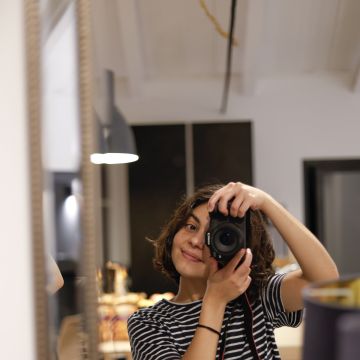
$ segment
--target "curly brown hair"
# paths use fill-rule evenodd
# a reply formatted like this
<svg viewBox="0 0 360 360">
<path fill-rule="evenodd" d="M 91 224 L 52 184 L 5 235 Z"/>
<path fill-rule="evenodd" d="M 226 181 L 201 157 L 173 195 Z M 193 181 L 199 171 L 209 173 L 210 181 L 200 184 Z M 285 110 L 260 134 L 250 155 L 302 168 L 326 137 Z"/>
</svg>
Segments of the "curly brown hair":
<svg viewBox="0 0 360 360">
<path fill-rule="evenodd" d="M 171 254 L 173 239 L 175 235 L 186 223 L 194 208 L 207 202 L 215 192 L 225 185 L 216 183 L 215 185 L 208 185 L 198 189 L 193 195 L 188 198 L 184 197 L 166 224 L 162 229 L 159 236 L 155 240 L 150 240 L 155 248 L 155 255 L 153 259 L 153 263 L 155 268 L 177 283 L 179 283 L 180 276 L 175 267 L 172 260 Z M 250 211 L 251 237 L 250 242 L 250 246 L 253 256 L 250 276 L 252 280 L 248 293 L 252 301 L 256 299 L 262 286 L 274 272 L 272 265 L 275 255 L 273 245 L 267 230 L 266 219 L 263 213 L 259 211 Z"/>
</svg>

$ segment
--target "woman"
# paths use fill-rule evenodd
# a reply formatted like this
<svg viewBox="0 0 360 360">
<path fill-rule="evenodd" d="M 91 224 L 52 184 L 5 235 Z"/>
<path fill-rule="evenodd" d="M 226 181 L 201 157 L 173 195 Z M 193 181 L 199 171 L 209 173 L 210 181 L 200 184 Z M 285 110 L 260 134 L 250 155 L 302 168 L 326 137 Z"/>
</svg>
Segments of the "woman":
<svg viewBox="0 0 360 360">
<path fill-rule="evenodd" d="M 280 359 L 274 336 L 274 328 L 282 326 L 298 326 L 301 321 L 303 303 L 301 291 L 310 282 L 333 279 L 338 277 L 338 272 L 335 264 L 325 249 L 314 235 L 268 194 L 261 190 L 238 182 L 232 182 L 224 186 L 219 185 L 204 187 L 180 205 L 157 239 L 153 243 L 156 249 L 155 266 L 178 283 L 178 291 L 175 297 L 170 301 L 163 300 L 153 306 L 139 311 L 130 317 L 128 327 L 133 356 L 133 360 L 160 359 L 208 360 L 219 359 Z M 225 266 L 220 268 L 216 260 L 210 256 L 210 250 L 205 244 L 205 234 L 209 226 L 210 217 L 208 213 L 216 210 L 225 215 L 242 218 L 249 209 L 251 224 L 250 247 L 239 251 Z M 273 269 L 274 251 L 267 233 L 263 215 L 269 218 L 287 244 L 298 262 L 300 269 L 283 275 L 275 275 Z"/>
</svg>

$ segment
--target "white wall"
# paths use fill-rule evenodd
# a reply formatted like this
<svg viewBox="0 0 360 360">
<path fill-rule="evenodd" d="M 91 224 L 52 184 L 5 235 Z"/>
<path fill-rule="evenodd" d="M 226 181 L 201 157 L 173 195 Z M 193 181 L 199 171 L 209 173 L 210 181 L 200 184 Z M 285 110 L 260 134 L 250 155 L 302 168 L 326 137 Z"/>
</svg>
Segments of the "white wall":
<svg viewBox="0 0 360 360">
<path fill-rule="evenodd" d="M 78 70 L 75 4 L 71 4 L 67 9 L 59 21 L 48 36 L 42 47 L 42 66 L 43 96 L 42 100 L 43 108 L 43 160 L 44 166 L 47 170 L 52 171 L 75 172 L 79 170 L 80 162 L 80 142 L 78 84 L 77 78 Z M 58 135 L 63 133 L 63 137 Z"/>
<path fill-rule="evenodd" d="M 304 159 L 319 158 L 360 157 L 360 93 L 351 93 L 349 83 L 350 79 L 347 74 L 333 73 L 269 79 L 259 81 L 256 95 L 244 97 L 234 93 L 230 95 L 228 110 L 225 116 L 219 114 L 222 86 L 222 80 L 215 80 L 192 82 L 178 80 L 167 83 L 145 83 L 143 96 L 136 99 L 119 97 L 117 103 L 131 124 L 150 123 L 219 121 L 223 119 L 242 120 L 252 119 L 254 125 L 253 132 L 254 169 L 255 185 L 269 192 L 289 209 L 297 217 L 304 221 L 303 184 L 302 163 Z"/>
<path fill-rule="evenodd" d="M 1 244 L 0 259 L 0 281 L 1 287 L 0 310 L 0 346 L 2 359 L 23 359 L 30 360 L 35 359 L 33 301 L 33 287 L 31 254 L 29 186 L 28 149 L 26 109 L 25 100 L 24 46 L 23 1 L 19 0 L 0 1 L 0 142 L 1 164 L 0 209 L 0 239 Z"/>
</svg>

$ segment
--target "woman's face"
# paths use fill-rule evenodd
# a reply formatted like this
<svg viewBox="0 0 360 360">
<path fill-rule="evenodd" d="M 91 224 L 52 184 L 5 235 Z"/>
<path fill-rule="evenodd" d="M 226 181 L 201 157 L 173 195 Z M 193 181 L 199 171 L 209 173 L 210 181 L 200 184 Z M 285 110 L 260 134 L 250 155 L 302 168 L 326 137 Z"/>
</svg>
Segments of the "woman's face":
<svg viewBox="0 0 360 360">
<path fill-rule="evenodd" d="M 180 276 L 184 278 L 207 279 L 208 266 L 204 262 L 205 235 L 209 225 L 210 219 L 206 204 L 203 204 L 195 208 L 183 227 L 175 234 L 172 247 L 172 257 L 173 263 Z"/>
</svg>

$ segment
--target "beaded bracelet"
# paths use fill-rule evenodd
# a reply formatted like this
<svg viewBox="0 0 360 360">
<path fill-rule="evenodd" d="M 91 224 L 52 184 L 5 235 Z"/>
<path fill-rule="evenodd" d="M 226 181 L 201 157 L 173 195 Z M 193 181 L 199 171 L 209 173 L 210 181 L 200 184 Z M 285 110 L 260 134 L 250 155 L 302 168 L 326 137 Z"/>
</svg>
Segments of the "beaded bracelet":
<svg viewBox="0 0 360 360">
<path fill-rule="evenodd" d="M 200 324 L 198 324 L 198 327 L 207 329 L 208 330 L 216 334 L 220 337 L 221 336 L 220 332 L 208 326 Z"/>
</svg>

